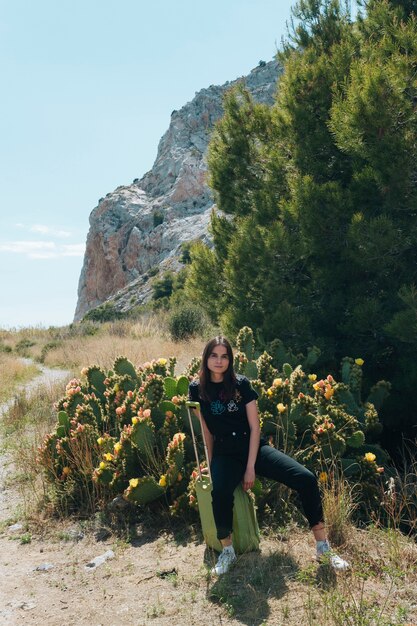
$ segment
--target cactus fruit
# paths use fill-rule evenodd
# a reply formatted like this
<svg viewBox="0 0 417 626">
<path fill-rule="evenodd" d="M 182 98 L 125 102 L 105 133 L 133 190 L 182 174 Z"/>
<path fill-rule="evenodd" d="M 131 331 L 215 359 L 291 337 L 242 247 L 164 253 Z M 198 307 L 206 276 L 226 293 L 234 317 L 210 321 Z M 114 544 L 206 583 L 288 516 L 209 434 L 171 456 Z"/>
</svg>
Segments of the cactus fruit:
<svg viewBox="0 0 417 626">
<path fill-rule="evenodd" d="M 145 477 L 135 478 L 130 480 L 129 487 L 124 492 L 124 498 L 130 502 L 140 505 L 146 505 L 162 496 L 166 490 L 162 486 L 158 484 L 153 476 L 143 476 Z"/>
<path fill-rule="evenodd" d="M 116 375 L 121 376 L 127 376 L 131 378 L 137 382 L 138 377 L 137 373 L 132 363 L 126 357 L 120 356 L 115 361 L 113 367 Z"/>
</svg>

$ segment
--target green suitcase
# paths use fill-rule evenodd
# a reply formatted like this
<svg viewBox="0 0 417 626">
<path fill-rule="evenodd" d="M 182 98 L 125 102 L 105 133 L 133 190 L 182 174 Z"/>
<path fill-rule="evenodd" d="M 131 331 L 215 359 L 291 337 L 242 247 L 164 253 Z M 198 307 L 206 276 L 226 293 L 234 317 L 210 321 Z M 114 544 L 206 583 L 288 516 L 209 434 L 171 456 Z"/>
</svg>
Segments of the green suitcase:
<svg viewBox="0 0 417 626">
<path fill-rule="evenodd" d="M 242 553 L 259 549 L 260 536 L 254 503 L 250 495 L 244 491 L 240 483 L 234 492 L 233 527 L 233 545 L 237 553 Z M 203 535 L 207 546 L 220 552 L 222 548 L 217 536 L 212 507 L 212 484 L 210 470 L 208 476 L 200 471 L 200 464 L 193 424 L 190 409 L 200 409 L 198 402 L 186 402 L 187 409 L 194 449 L 199 475 L 195 482 L 197 499 Z M 208 467 L 208 452 L 203 429 L 201 428 L 205 454 Z"/>
</svg>

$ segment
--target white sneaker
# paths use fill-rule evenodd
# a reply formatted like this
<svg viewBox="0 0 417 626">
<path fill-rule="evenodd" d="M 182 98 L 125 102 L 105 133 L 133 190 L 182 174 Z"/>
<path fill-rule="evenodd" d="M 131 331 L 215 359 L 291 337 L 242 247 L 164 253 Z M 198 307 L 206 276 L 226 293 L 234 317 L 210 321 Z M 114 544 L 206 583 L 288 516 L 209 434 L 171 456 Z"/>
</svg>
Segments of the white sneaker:
<svg viewBox="0 0 417 626">
<path fill-rule="evenodd" d="M 317 555 L 316 557 L 318 561 L 322 563 L 326 563 L 330 564 L 333 569 L 340 571 L 344 571 L 350 568 L 349 563 L 340 557 L 335 553 L 331 549 L 329 544 L 327 540 L 318 542 Z"/>
<path fill-rule="evenodd" d="M 212 574 L 221 575 L 227 572 L 232 564 L 236 559 L 236 555 L 233 546 L 228 547 L 224 548 L 220 554 L 217 562 L 215 566 L 211 571 Z"/>
</svg>

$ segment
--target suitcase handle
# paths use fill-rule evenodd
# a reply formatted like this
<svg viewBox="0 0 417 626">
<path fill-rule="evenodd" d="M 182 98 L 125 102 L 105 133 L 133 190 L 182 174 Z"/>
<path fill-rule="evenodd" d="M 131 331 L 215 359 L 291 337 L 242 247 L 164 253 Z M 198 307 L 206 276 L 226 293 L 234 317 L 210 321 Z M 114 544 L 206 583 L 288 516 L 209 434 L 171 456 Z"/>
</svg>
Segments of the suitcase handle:
<svg viewBox="0 0 417 626">
<path fill-rule="evenodd" d="M 204 449 L 208 470 L 210 481 L 212 480 L 209 461 L 207 445 L 205 435 L 201 417 L 200 406 L 199 402 L 191 401 L 186 401 L 186 405 L 190 427 L 193 443 L 195 456 L 199 474 L 199 477 L 201 481 L 203 480 L 202 475 L 197 447 L 196 439 L 193 426 L 191 414 L 191 409 L 195 409 L 198 413 L 197 413 L 200 423 L 202 437 L 203 441 Z"/>
</svg>

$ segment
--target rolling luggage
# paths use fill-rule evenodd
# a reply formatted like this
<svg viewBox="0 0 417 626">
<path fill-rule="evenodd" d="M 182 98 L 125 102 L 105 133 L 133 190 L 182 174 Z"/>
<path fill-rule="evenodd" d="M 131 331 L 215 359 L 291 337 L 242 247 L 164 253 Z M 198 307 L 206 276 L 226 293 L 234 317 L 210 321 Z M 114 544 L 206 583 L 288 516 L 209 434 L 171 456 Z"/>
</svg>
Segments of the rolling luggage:
<svg viewBox="0 0 417 626">
<path fill-rule="evenodd" d="M 197 500 L 204 539 L 207 546 L 220 552 L 223 548 L 217 536 L 212 507 L 212 485 L 210 469 L 208 459 L 208 453 L 203 428 L 201 428 L 205 455 L 208 468 L 208 475 L 202 474 L 193 424 L 191 409 L 200 410 L 199 403 L 188 401 L 186 403 L 197 466 L 198 476 L 195 483 Z M 234 492 L 233 527 L 233 532 L 232 536 L 234 549 L 238 553 L 258 550 L 260 538 L 259 531 L 254 504 L 249 494 L 244 491 L 240 483 Z"/>
</svg>

